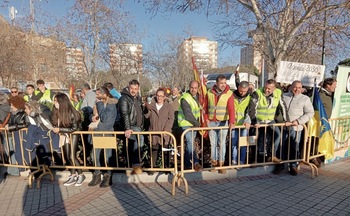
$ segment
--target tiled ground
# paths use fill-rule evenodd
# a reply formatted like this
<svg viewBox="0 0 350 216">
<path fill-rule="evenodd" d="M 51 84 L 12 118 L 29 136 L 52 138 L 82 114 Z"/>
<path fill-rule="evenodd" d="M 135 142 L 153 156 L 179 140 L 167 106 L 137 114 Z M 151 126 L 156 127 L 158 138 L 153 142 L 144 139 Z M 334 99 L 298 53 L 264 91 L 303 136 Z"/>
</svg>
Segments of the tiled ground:
<svg viewBox="0 0 350 216">
<path fill-rule="evenodd" d="M 308 167 L 303 167 L 298 176 L 292 176 L 287 172 L 277 175 L 269 174 L 247 177 L 229 178 L 217 180 L 205 180 L 189 181 L 189 192 L 186 196 L 183 187 L 177 188 L 175 197 L 171 195 L 171 185 L 167 183 L 123 184 L 114 184 L 111 188 L 103 189 L 97 187 L 89 188 L 86 183 L 80 187 L 64 187 L 56 182 L 44 181 L 41 189 L 28 189 L 26 181 L 21 177 L 12 177 L 0 182 L 0 215 L 92 215 L 96 216 L 101 215 L 216 215 L 331 215 L 350 215 L 350 158 L 326 166 L 320 169 L 320 175 L 311 180 Z"/>
</svg>

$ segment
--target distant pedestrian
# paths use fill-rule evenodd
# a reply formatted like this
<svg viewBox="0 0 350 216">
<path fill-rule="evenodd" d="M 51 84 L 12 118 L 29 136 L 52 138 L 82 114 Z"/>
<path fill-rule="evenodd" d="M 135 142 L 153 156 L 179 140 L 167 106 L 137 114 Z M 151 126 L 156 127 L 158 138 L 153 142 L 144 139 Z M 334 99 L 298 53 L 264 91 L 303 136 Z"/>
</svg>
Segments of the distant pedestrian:
<svg viewBox="0 0 350 216">
<path fill-rule="evenodd" d="M 26 92 L 24 93 L 26 93 L 24 97 L 24 99 L 26 102 L 34 100 L 33 99 L 35 89 L 34 85 L 30 84 L 29 83 L 26 87 Z"/>
<path fill-rule="evenodd" d="M 11 87 L 11 97 L 18 96 L 19 92 L 17 87 Z"/>
<path fill-rule="evenodd" d="M 52 104 L 53 102 L 53 96 L 54 96 L 51 90 L 46 88 L 44 80 L 39 79 L 36 83 L 37 85 L 37 90 L 34 91 L 34 97 L 33 95 L 32 99 L 38 101 L 43 104 L 47 104 L 47 106 L 51 106 L 48 104 Z"/>
</svg>

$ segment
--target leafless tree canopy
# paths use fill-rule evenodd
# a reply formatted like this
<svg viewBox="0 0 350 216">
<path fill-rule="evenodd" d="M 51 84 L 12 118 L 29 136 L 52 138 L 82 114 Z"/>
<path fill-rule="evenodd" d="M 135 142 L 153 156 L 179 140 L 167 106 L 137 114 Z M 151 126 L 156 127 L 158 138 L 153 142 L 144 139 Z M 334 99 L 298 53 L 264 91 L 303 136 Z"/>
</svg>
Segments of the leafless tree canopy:
<svg viewBox="0 0 350 216">
<path fill-rule="evenodd" d="M 52 78 L 51 82 L 60 83 L 64 83 L 65 73 L 65 44 L 57 40 L 56 38 L 44 37 L 33 32 L 27 32 L 22 28 L 8 24 L 5 20 L 1 20 L 0 37 L 1 50 L 0 51 L 0 77 L 3 85 L 8 87 L 15 86 L 23 88 L 28 83 L 34 83 L 38 79 L 46 79 L 48 76 Z"/>
<path fill-rule="evenodd" d="M 281 60 L 288 60 L 315 63 L 320 63 L 322 54 L 323 36 L 327 45 L 326 51 L 328 56 L 336 55 L 343 46 L 338 46 L 349 40 L 350 28 L 349 30 L 350 18 L 349 12 L 350 4 L 349 0 L 220 0 L 216 1 L 206 0 L 186 0 L 168 1 L 150 0 L 146 2 L 153 13 L 157 13 L 175 11 L 183 13 L 190 12 L 194 12 L 205 13 L 209 16 L 215 14 L 222 14 L 224 18 L 216 23 L 217 37 L 219 42 L 226 43 L 234 46 L 251 45 L 260 50 L 266 60 L 268 60 L 269 70 L 275 74 Z"/>
<path fill-rule="evenodd" d="M 84 54 L 84 62 L 87 74 L 85 81 L 93 85 L 100 85 L 101 79 L 96 74 L 97 71 L 106 71 L 110 70 L 109 49 L 109 45 L 115 43 L 130 43 L 138 39 L 137 35 L 135 33 L 135 26 L 132 21 L 133 19 L 129 13 L 123 12 L 122 7 L 122 1 L 102 0 L 76 0 L 74 5 L 70 9 L 67 16 L 63 18 L 52 29 L 62 40 L 66 41 L 68 46 L 81 48 Z"/>
</svg>

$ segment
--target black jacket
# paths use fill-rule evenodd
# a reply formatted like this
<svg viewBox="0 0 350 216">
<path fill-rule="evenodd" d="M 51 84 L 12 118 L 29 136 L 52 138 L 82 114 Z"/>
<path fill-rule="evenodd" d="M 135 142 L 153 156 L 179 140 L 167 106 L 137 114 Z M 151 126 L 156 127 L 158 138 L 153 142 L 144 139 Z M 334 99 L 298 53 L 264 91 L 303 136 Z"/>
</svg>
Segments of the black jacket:
<svg viewBox="0 0 350 216">
<path fill-rule="evenodd" d="M 23 110 L 18 110 L 15 114 L 11 114 L 11 116 L 8 122 L 8 130 L 11 131 L 19 130 L 20 129 L 25 128 L 27 127 L 26 114 Z"/>
<path fill-rule="evenodd" d="M 71 124 L 70 127 L 62 127 L 60 126 L 59 128 L 59 132 L 62 133 L 72 133 L 72 132 L 81 130 L 81 120 L 80 122 L 78 118 L 77 120 L 77 118 L 73 113 L 71 116 L 71 122 L 70 120 Z"/>
<path fill-rule="evenodd" d="M 143 116 L 144 109 L 142 105 L 142 100 L 140 96 L 138 94 L 135 99 L 130 93 L 127 87 L 122 90 L 121 95 L 122 95 L 118 102 L 119 110 L 121 117 L 121 124 L 124 130 L 129 130 L 133 126 L 137 126 L 137 112 L 134 106 L 138 106 L 141 110 L 141 114 L 142 116 L 140 117 L 142 122 L 140 127 L 143 128 L 144 122 L 144 114 Z"/>
</svg>

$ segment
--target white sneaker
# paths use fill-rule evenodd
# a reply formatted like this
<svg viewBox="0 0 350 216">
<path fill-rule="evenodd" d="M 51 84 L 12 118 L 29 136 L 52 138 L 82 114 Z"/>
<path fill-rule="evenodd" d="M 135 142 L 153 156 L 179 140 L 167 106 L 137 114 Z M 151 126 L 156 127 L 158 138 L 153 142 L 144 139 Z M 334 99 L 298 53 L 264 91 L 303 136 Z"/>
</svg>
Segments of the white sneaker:
<svg viewBox="0 0 350 216">
<path fill-rule="evenodd" d="M 75 186 L 81 186 L 86 178 L 84 174 L 80 174 L 82 175 L 78 175 L 77 182 L 76 180 Z"/>
<path fill-rule="evenodd" d="M 77 180 L 77 176 L 74 176 L 70 175 L 67 180 L 68 181 L 65 181 L 63 185 L 65 186 L 69 186 L 75 184 Z"/>
</svg>

